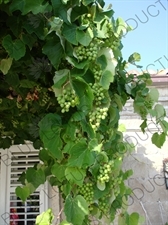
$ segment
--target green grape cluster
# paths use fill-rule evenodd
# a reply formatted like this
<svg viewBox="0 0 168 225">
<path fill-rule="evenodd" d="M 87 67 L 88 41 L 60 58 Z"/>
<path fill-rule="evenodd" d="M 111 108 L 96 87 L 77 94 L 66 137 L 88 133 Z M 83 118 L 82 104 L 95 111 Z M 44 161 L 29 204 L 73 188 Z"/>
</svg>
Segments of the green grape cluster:
<svg viewBox="0 0 168 225">
<path fill-rule="evenodd" d="M 102 120 L 103 120 L 107 117 L 107 113 L 108 109 L 107 107 L 101 108 L 97 107 L 96 109 L 95 107 L 95 110 L 89 113 L 89 121 L 91 124 L 93 129 L 97 130 L 100 125 L 101 121 Z"/>
<path fill-rule="evenodd" d="M 119 39 L 114 35 L 112 24 L 110 22 L 108 23 L 107 24 L 107 36 L 109 36 L 105 39 L 104 44 L 106 47 L 110 47 L 111 49 L 115 50 L 119 47 L 120 43 Z"/>
<path fill-rule="evenodd" d="M 97 66 L 95 66 L 92 71 L 93 71 L 94 77 L 96 81 L 99 81 L 102 75 L 102 70 Z"/>
<path fill-rule="evenodd" d="M 112 161 L 108 161 L 110 162 L 104 164 L 100 166 L 99 173 L 98 177 L 97 178 L 100 183 L 102 183 L 109 182 L 110 178 L 110 175 L 112 171 L 112 169 L 114 165 L 114 161 L 110 160 Z"/>
<path fill-rule="evenodd" d="M 104 198 L 103 198 L 99 200 L 99 206 L 100 212 L 101 210 L 104 214 L 108 214 L 110 208 L 108 202 L 107 204 L 107 200 Z"/>
<path fill-rule="evenodd" d="M 148 100 L 144 101 L 144 106 L 148 109 L 152 109 L 154 103 L 152 99 L 146 99 Z"/>
<path fill-rule="evenodd" d="M 86 47 L 81 45 L 78 47 L 77 47 L 76 51 L 76 55 L 79 61 L 81 61 L 85 59 L 88 59 L 90 61 L 94 61 L 96 60 L 99 47 L 99 40 L 95 38 L 93 41 L 93 42 L 90 43 L 89 46 Z"/>
<path fill-rule="evenodd" d="M 72 88 L 66 88 L 68 89 L 64 89 L 62 92 L 62 94 L 60 94 L 57 98 L 58 102 L 62 109 L 61 112 L 64 113 L 69 111 L 70 107 L 75 107 L 78 103 L 79 102 L 75 92 Z"/>
<path fill-rule="evenodd" d="M 102 101 L 105 97 L 104 93 L 104 89 L 102 87 L 99 83 L 94 83 L 92 86 L 92 88 L 94 96 L 96 106 L 100 106 L 102 103 Z"/>
<path fill-rule="evenodd" d="M 114 195 L 117 196 L 120 192 L 119 184 L 120 185 L 122 181 L 123 180 L 121 176 L 119 177 L 112 176 L 111 178 L 112 182 L 112 188 L 114 191 Z"/>
<path fill-rule="evenodd" d="M 94 197 L 93 184 L 91 183 L 88 183 L 84 184 L 81 188 L 80 186 L 79 192 L 85 199 L 88 203 L 89 205 L 93 204 Z M 92 208 L 89 209 L 92 210 Z"/>
</svg>

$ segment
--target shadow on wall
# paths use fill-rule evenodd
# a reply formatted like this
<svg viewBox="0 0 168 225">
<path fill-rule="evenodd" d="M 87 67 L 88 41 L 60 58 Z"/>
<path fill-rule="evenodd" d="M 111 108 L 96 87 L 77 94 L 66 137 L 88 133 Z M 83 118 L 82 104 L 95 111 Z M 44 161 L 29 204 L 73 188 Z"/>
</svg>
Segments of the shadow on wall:
<svg viewBox="0 0 168 225">
<path fill-rule="evenodd" d="M 128 132 L 125 138 L 128 141 L 134 141 L 135 151 L 130 155 L 124 159 L 123 169 L 124 171 L 129 169 L 133 169 L 133 174 L 127 181 L 127 185 L 131 188 L 133 192 L 130 197 L 128 203 L 128 213 L 137 212 L 145 218 L 145 222 L 144 225 L 165 225 L 168 220 L 168 200 L 168 190 L 166 189 L 164 176 L 163 171 L 163 161 L 168 155 L 167 151 L 168 147 L 167 142 L 161 150 L 151 143 L 151 133 L 143 134 L 140 132 Z"/>
</svg>

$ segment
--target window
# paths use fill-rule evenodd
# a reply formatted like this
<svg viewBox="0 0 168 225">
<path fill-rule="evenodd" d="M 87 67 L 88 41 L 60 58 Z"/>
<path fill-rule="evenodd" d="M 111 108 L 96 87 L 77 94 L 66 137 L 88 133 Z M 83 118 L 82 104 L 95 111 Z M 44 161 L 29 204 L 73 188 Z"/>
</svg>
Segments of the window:
<svg viewBox="0 0 168 225">
<path fill-rule="evenodd" d="M 36 216 L 48 208 L 48 200 L 47 196 L 48 188 L 47 184 L 41 186 L 28 198 L 26 202 L 23 203 L 15 194 L 15 188 L 21 184 L 18 181 L 19 176 L 28 168 L 33 166 L 34 164 L 39 162 L 38 155 L 38 151 L 33 148 L 31 144 L 25 145 L 13 146 L 9 149 L 5 150 L 1 150 L 0 171 L 1 171 L 0 176 L 1 181 L 0 192 L 1 197 L 0 206 L 0 211 L 1 215 L 0 220 L 0 224 L 3 225 L 9 224 L 12 225 L 34 225 L 35 223 Z"/>
</svg>

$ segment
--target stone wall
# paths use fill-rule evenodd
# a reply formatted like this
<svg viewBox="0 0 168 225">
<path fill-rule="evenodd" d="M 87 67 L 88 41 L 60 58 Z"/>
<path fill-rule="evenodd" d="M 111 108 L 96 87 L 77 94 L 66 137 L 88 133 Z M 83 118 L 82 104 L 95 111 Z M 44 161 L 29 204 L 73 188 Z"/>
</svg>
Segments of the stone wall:
<svg viewBox="0 0 168 225">
<path fill-rule="evenodd" d="M 121 119 L 120 123 L 125 124 L 127 129 L 125 136 L 125 140 L 130 140 L 134 143 L 135 151 L 129 156 L 124 160 L 123 170 L 132 169 L 134 174 L 128 179 L 127 183 L 129 187 L 133 190 L 133 192 L 129 199 L 128 206 L 128 212 L 137 212 L 142 215 L 146 219 L 144 225 L 165 225 L 166 222 L 168 222 L 168 190 L 166 189 L 164 176 L 163 171 L 163 160 L 168 157 L 168 139 L 161 149 L 152 144 L 151 137 L 153 133 L 158 132 L 160 128 L 156 126 L 156 124 L 149 119 L 148 124 L 147 131 L 145 135 L 140 131 L 139 127 L 142 122 L 137 114 L 135 114 L 133 110 L 132 101 L 128 101 L 121 114 Z M 165 84 L 155 86 L 158 90 L 160 95 L 159 99 L 159 103 L 163 105 L 166 110 L 166 114 L 168 115 L 168 89 L 166 84 Z M 116 221 L 115 225 L 119 225 Z"/>
<path fill-rule="evenodd" d="M 127 183 L 129 187 L 133 190 L 133 192 L 129 199 L 128 204 L 128 212 L 137 212 L 145 217 L 145 221 L 144 225 L 165 225 L 166 222 L 168 222 L 168 191 L 166 189 L 163 171 L 163 160 L 168 157 L 168 140 L 161 149 L 157 148 L 155 145 L 151 144 L 151 139 L 152 133 L 158 131 L 154 127 L 148 131 L 144 136 L 138 128 L 141 122 L 140 120 L 126 120 L 128 121 L 123 121 L 129 129 L 128 128 L 125 136 L 125 140 L 130 140 L 134 143 L 135 151 L 130 154 L 124 161 L 123 170 L 132 169 L 134 174 L 128 179 Z"/>
</svg>

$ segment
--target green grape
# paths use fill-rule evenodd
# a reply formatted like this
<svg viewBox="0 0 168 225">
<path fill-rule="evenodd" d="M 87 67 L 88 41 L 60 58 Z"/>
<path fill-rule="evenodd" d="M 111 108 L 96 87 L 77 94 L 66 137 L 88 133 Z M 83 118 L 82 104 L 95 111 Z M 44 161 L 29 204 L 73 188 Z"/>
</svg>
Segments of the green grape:
<svg viewBox="0 0 168 225">
<path fill-rule="evenodd" d="M 104 164 L 100 166 L 99 170 L 99 174 L 97 178 L 98 181 L 102 183 L 109 182 L 110 178 L 111 178 L 110 174 L 111 174 L 114 163 L 113 165 L 113 161 L 111 161 L 109 162 Z"/>
<path fill-rule="evenodd" d="M 57 100 L 62 109 L 61 110 L 62 113 L 68 112 L 70 108 L 70 107 L 74 107 L 79 103 L 78 96 L 77 98 L 75 91 L 71 88 L 67 88 L 69 89 L 65 89 L 62 91 L 62 95 L 61 93 L 57 98 Z"/>
<path fill-rule="evenodd" d="M 96 81 L 99 81 L 102 75 L 102 70 L 98 67 L 100 66 L 95 65 L 92 71 L 93 71 L 94 77 Z"/>
<path fill-rule="evenodd" d="M 90 112 L 89 115 L 89 122 L 90 122 L 93 129 L 96 130 L 97 130 L 100 125 L 101 121 L 102 120 L 106 118 L 108 109 L 107 107 L 103 108 L 97 107 L 93 110 L 95 111 Z"/>
<path fill-rule="evenodd" d="M 88 203 L 89 205 L 93 204 L 94 198 L 93 184 L 91 183 L 87 183 L 85 184 L 81 187 L 79 188 L 79 192 L 85 199 Z"/>
<path fill-rule="evenodd" d="M 144 106 L 148 109 L 152 109 L 152 107 L 154 103 L 152 99 L 146 99 L 144 102 Z"/>
<path fill-rule="evenodd" d="M 100 212 L 101 210 L 104 214 L 108 214 L 110 208 L 108 202 L 107 204 L 107 200 L 104 198 L 103 198 L 99 200 L 99 206 Z"/>
<path fill-rule="evenodd" d="M 75 52 L 78 59 L 80 61 L 87 59 L 90 61 L 95 61 L 97 57 L 98 51 L 100 47 L 100 40 L 96 38 L 94 38 L 90 44 L 88 44 L 90 45 L 86 47 L 81 45 L 77 47 Z"/>
<path fill-rule="evenodd" d="M 119 38 L 114 35 L 114 32 L 112 24 L 110 22 L 106 24 L 107 28 L 107 37 L 104 41 L 104 47 L 108 47 L 112 49 L 112 50 L 116 50 L 120 45 L 120 41 Z"/>
</svg>

